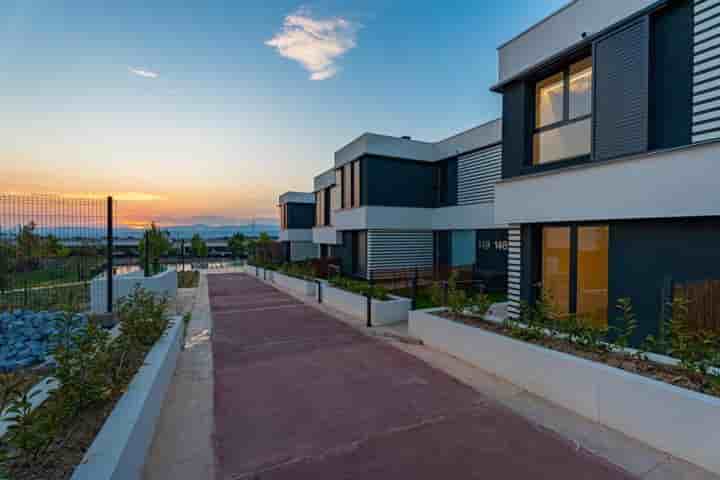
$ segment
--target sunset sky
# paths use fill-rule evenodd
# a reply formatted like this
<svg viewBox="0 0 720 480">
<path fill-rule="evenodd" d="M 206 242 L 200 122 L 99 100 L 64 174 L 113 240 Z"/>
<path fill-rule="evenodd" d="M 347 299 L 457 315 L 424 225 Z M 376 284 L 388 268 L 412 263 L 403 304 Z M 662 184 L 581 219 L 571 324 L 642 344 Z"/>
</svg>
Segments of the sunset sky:
<svg viewBox="0 0 720 480">
<path fill-rule="evenodd" d="M 118 196 L 123 216 L 134 221 L 156 220 L 164 224 L 211 223 L 243 223 L 251 217 L 275 219 L 277 196 L 287 190 L 311 191 L 313 176 L 331 167 L 334 151 L 366 131 L 434 141 L 499 116 L 501 99 L 487 90 L 497 77 L 496 47 L 566 2 L 562 0 L 521 0 L 445 2 L 368 0 L 302 3 L 281 0 L 180 2 L 168 1 L 4 0 L 0 5 L 0 61 L 2 69 L 0 96 L 0 177 L 3 191 Z"/>
</svg>

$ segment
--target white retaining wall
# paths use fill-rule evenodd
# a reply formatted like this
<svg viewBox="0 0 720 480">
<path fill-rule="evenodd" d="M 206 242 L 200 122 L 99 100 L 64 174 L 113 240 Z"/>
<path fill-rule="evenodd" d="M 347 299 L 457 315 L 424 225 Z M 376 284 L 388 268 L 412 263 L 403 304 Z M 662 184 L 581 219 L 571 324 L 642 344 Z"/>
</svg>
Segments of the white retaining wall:
<svg viewBox="0 0 720 480">
<path fill-rule="evenodd" d="M 367 297 L 330 286 L 327 282 L 322 281 L 322 302 L 343 312 L 361 318 L 365 318 L 367 313 Z M 406 298 L 391 296 L 391 300 L 381 301 L 373 299 L 371 308 L 372 324 L 376 326 L 404 322 L 408 321 L 408 313 L 411 307 L 411 300 Z M 317 299 L 317 283 L 294 278 L 286 275 L 268 270 L 266 275 L 265 280 L 287 290 L 303 295 Z M 261 280 L 264 280 L 263 269 L 258 267 L 256 275 L 256 267 L 246 266 L 246 273 L 251 276 L 255 276 Z"/>
<path fill-rule="evenodd" d="M 717 449 L 720 444 L 720 399 L 708 396 L 567 354 L 550 350 L 436 316 L 431 313 L 437 309 L 410 312 L 409 328 L 412 335 L 431 347 L 448 353 L 592 420 L 622 432 L 656 448 L 720 474 L 720 456 Z"/>
<path fill-rule="evenodd" d="M 332 287 L 325 283 L 322 285 L 322 301 L 327 304 L 341 311 L 358 317 L 365 318 L 367 313 L 367 298 L 363 296 L 340 289 Z M 372 325 L 384 325 L 408 321 L 408 315 L 411 305 L 411 300 L 399 297 L 391 296 L 391 300 L 381 301 L 373 299 L 371 309 Z"/>
<path fill-rule="evenodd" d="M 153 347 L 146 357 L 145 362 L 133 379 L 126 392 L 119 400 L 85 455 L 82 462 L 73 473 L 72 480 L 141 480 L 145 461 L 153 439 L 155 428 L 168 387 L 174 372 L 183 337 L 184 324 L 181 317 L 174 317 L 168 330 Z"/>
<path fill-rule="evenodd" d="M 170 298 L 176 298 L 178 285 L 177 274 L 176 270 L 169 270 L 150 277 L 145 277 L 141 271 L 118 275 L 113 277 L 113 303 L 115 303 L 120 299 L 127 296 L 133 292 L 138 286 L 148 291 L 158 295 L 164 295 Z M 107 299 L 106 280 L 105 275 L 94 278 L 90 284 L 91 307 L 91 313 L 103 313 L 107 312 Z"/>
<path fill-rule="evenodd" d="M 317 296 L 317 283 L 293 277 L 276 272 L 273 273 L 273 282 L 284 289 L 290 290 L 297 294 L 310 297 Z"/>
</svg>

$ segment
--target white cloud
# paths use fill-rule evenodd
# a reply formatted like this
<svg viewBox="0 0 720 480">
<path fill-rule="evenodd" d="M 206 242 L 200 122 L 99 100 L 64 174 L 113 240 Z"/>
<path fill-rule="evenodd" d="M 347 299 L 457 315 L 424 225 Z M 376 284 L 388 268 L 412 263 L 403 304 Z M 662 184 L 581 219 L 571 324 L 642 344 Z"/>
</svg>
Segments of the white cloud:
<svg viewBox="0 0 720 480">
<path fill-rule="evenodd" d="M 356 46 L 356 33 L 359 26 L 340 17 L 325 19 L 313 19 L 308 10 L 303 9 L 285 17 L 283 30 L 264 44 L 276 49 L 281 56 L 295 60 L 311 73 L 310 80 L 326 80 L 337 74 L 338 70 L 334 62 L 348 51 Z"/>
<path fill-rule="evenodd" d="M 139 76 L 147 78 L 155 79 L 159 77 L 159 74 L 155 72 L 143 69 L 141 69 L 129 67 L 128 70 L 132 73 Z"/>
</svg>

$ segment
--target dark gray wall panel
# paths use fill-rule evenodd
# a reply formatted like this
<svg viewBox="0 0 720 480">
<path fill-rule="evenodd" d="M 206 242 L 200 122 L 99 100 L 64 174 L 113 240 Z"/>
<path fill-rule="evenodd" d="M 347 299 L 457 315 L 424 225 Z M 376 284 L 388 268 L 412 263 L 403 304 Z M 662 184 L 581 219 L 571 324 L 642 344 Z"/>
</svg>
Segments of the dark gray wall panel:
<svg viewBox="0 0 720 480">
<path fill-rule="evenodd" d="M 601 160 L 643 152 L 648 150 L 648 122 L 649 23 L 646 18 L 598 40 L 594 45 L 594 106 L 593 113 L 594 139 L 593 160 Z"/>
<path fill-rule="evenodd" d="M 287 203 L 288 220 L 287 229 L 311 229 L 315 224 L 315 204 Z"/>
<path fill-rule="evenodd" d="M 502 142 L 503 146 L 502 177 L 509 178 L 521 175 L 529 157 L 530 147 L 531 108 L 530 104 L 531 92 L 526 82 L 518 81 L 507 86 L 503 93 L 503 103 Z"/>
<path fill-rule="evenodd" d="M 692 103 L 692 0 L 683 0 L 675 3 L 670 7 L 662 9 L 652 17 L 651 40 L 651 67 L 650 76 L 651 80 L 650 115 L 650 150 L 661 149 L 691 144 Z"/>
<path fill-rule="evenodd" d="M 652 221 L 633 221 L 613 223 L 610 227 L 609 282 L 610 324 L 618 316 L 615 307 L 619 298 L 631 298 L 640 325 L 633 339 L 636 346 L 649 334 L 657 335 L 661 310 L 661 295 L 664 277 L 669 277 L 678 282 L 698 281 L 708 279 L 720 279 L 720 218 L 702 218 Z"/>
<path fill-rule="evenodd" d="M 364 186 L 365 191 L 361 193 L 361 202 L 366 201 L 363 205 L 376 206 L 411 207 L 433 208 L 435 203 L 434 192 L 435 164 L 430 162 L 416 162 L 407 160 L 373 156 L 365 156 L 363 160 L 361 190 Z"/>
</svg>

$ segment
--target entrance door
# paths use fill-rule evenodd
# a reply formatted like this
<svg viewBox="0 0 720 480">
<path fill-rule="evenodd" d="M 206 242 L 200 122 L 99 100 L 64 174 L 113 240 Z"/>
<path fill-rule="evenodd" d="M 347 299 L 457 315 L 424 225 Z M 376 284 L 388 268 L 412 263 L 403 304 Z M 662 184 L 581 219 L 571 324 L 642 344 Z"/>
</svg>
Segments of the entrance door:
<svg viewBox="0 0 720 480">
<path fill-rule="evenodd" d="M 541 264 L 543 289 L 554 305 L 557 313 L 562 314 L 573 313 L 599 327 L 607 326 L 608 318 L 608 261 L 609 229 L 608 225 L 582 225 L 578 226 L 547 226 L 542 228 L 542 257 Z"/>
</svg>

